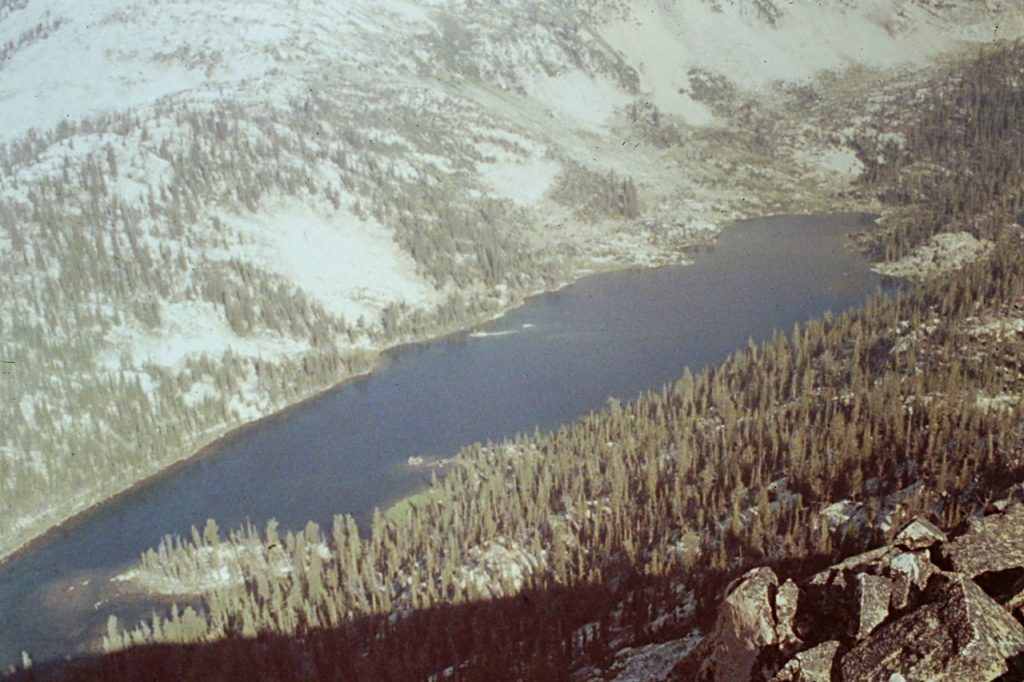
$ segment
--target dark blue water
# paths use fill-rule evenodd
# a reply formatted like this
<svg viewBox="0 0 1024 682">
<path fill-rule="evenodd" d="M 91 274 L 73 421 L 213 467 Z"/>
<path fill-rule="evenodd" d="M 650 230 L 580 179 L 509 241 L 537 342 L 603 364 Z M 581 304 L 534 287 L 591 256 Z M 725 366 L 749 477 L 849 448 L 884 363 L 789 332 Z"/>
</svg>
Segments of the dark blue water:
<svg viewBox="0 0 1024 682">
<path fill-rule="evenodd" d="M 838 312 L 861 303 L 881 284 L 863 261 L 844 248 L 848 235 L 871 223 L 866 216 L 780 217 L 743 222 L 723 231 L 714 249 L 698 256 L 693 266 L 615 272 L 587 278 L 556 293 L 539 296 L 481 330 L 508 334 L 478 338 L 464 334 L 389 352 L 377 370 L 283 414 L 246 428 L 217 446 L 214 453 L 187 463 L 48 535 L 44 540 L 0 568 L 0 671 L 28 650 L 37 661 L 74 652 L 114 613 L 129 621 L 139 610 L 111 596 L 106 579 L 168 533 L 184 534 L 213 516 L 224 530 L 251 521 L 260 528 L 273 516 L 286 528 L 300 528 L 310 518 L 328 526 L 334 513 L 352 512 L 363 525 L 372 511 L 419 485 L 425 473 L 404 464 L 409 456 L 449 456 L 466 444 L 557 427 L 604 406 L 610 396 L 626 400 L 678 378 L 685 365 L 695 369 L 720 361 L 752 338 L 759 340 L 830 310 Z"/>
</svg>

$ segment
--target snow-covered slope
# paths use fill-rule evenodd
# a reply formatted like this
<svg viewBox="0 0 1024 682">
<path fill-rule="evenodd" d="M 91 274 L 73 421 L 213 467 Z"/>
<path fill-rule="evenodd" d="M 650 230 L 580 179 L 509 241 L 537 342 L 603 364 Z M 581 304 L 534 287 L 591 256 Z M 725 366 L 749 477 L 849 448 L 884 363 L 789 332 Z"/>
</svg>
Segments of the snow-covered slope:
<svg viewBox="0 0 1024 682">
<path fill-rule="evenodd" d="M 0 556 L 51 524 L 180 458 L 230 427 L 280 407 L 368 366 L 374 350 L 465 324 L 596 266 L 680 259 L 681 249 L 732 218 L 753 212 L 821 207 L 856 172 L 857 162 L 818 124 L 842 106 L 830 100 L 820 72 L 867 82 L 875 69 L 918 66 L 968 42 L 1010 38 L 1021 32 L 1023 10 L 1015 0 L 933 2 L 929 0 L 555 0 L 343 0 L 0 0 L 0 284 L 7 295 L 0 311 L 1 390 L 0 491 Z"/>
<path fill-rule="evenodd" d="M 43 130 L 105 112 L 150 107 L 162 98 L 184 97 L 194 102 L 229 97 L 265 102 L 295 97 L 328 66 L 353 78 L 477 77 L 501 89 L 522 88 L 544 104 L 587 122 L 629 98 L 632 85 L 652 96 L 664 111 L 686 114 L 702 108 L 689 94 L 692 68 L 722 74 L 740 86 L 760 86 L 773 81 L 807 79 L 820 70 L 858 65 L 883 66 L 919 61 L 949 50 L 955 40 L 985 41 L 1015 37 L 1021 28 L 1019 9 L 1011 0 L 932 2 L 928 0 L 675 0 L 564 0 L 552 3 L 514 0 L 492 3 L 432 0 L 348 0 L 331 4 L 306 0 L 256 0 L 252 2 L 169 0 L 9 0 L 0 7 L 0 45 L 5 45 L 0 96 L 0 135 L 9 141 L 32 128 Z"/>
<path fill-rule="evenodd" d="M 658 0 L 637 0 L 624 15 L 607 23 L 600 33 L 640 74 L 640 87 L 662 111 L 679 114 L 692 124 L 706 124 L 712 115 L 694 95 L 693 72 L 721 74 L 740 87 L 760 88 L 777 81 L 809 80 L 821 70 L 840 70 L 851 66 L 890 67 L 920 62 L 950 49 L 952 39 L 983 41 L 1017 35 L 1020 29 L 1019 19 L 1006 21 L 1002 6 L 989 3 L 990 11 L 983 11 L 981 2 L 937 3 L 891 0 L 842 2 L 838 0 L 797 0 L 793 2 L 762 0 L 726 0 L 665 2 Z"/>
</svg>

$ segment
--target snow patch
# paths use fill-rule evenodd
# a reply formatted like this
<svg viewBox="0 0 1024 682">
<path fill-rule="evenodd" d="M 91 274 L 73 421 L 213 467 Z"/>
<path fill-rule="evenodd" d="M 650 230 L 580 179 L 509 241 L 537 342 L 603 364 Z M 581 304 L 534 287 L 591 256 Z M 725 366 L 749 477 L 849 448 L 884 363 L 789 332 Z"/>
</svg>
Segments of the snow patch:
<svg viewBox="0 0 1024 682">
<path fill-rule="evenodd" d="M 554 76 L 544 74 L 535 76 L 526 86 L 527 91 L 538 102 L 550 110 L 556 117 L 568 119 L 583 128 L 600 129 L 612 116 L 617 108 L 626 106 L 632 99 L 606 80 L 593 78 L 577 70 L 573 70 Z"/>
<path fill-rule="evenodd" d="M 245 243 L 231 249 L 224 255 L 249 261 L 272 273 L 279 274 L 329 311 L 353 323 L 361 316 L 374 319 L 389 303 L 403 303 L 418 307 L 434 300 L 435 292 L 417 272 L 416 262 L 394 240 L 392 232 L 370 218 L 361 218 L 345 208 L 337 210 L 317 210 L 298 201 L 280 200 L 265 206 L 255 214 L 221 216 L 222 221 L 241 234 Z"/>
<path fill-rule="evenodd" d="M 158 330 L 143 330 L 134 325 L 124 325 L 111 331 L 107 337 L 109 348 L 98 361 L 100 365 L 113 368 L 124 367 L 122 360 L 127 352 L 131 367 L 142 367 L 149 364 L 170 368 L 181 368 L 187 358 L 205 354 L 217 358 L 230 350 L 241 356 L 286 358 L 295 356 L 308 348 L 305 343 L 294 339 L 269 334 L 255 336 L 239 337 L 230 327 L 222 311 L 209 302 L 198 299 L 162 303 L 160 315 L 163 322 Z M 199 402 L 205 394 L 201 388 L 195 388 L 196 393 L 189 399 Z"/>
<path fill-rule="evenodd" d="M 823 150 L 816 150 L 812 153 L 802 150 L 796 152 L 795 157 L 802 162 L 830 173 L 852 180 L 858 177 L 864 169 L 863 164 L 852 150 L 846 147 L 830 147 Z"/>
<path fill-rule="evenodd" d="M 558 163 L 546 159 L 533 157 L 525 160 L 520 159 L 506 158 L 478 165 L 478 171 L 485 184 L 501 197 L 507 198 L 523 206 L 530 206 L 540 202 L 557 176 L 561 168 Z"/>
</svg>

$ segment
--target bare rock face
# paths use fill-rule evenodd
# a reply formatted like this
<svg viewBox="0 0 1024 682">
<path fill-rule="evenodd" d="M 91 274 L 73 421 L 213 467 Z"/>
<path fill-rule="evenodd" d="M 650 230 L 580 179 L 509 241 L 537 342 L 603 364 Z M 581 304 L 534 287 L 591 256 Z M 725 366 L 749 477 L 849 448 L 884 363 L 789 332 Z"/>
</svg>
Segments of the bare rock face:
<svg viewBox="0 0 1024 682">
<path fill-rule="evenodd" d="M 779 585 L 777 575 L 768 567 L 753 569 L 737 581 L 724 599 L 713 631 L 677 671 L 680 679 L 744 681 L 768 679 L 778 682 L 862 682 L 916 680 L 988 682 L 1024 678 L 1024 507 L 1012 498 L 1007 504 L 990 506 L 991 514 L 971 521 L 966 532 L 952 539 L 926 519 L 913 519 L 896 534 L 892 544 L 852 556 L 814 575 Z"/>
<path fill-rule="evenodd" d="M 856 635 L 858 639 L 867 637 L 888 617 L 890 600 L 893 590 L 893 581 L 885 577 L 862 573 L 856 576 L 859 601 L 859 615 L 858 630 Z"/>
<path fill-rule="evenodd" d="M 787 662 L 779 672 L 772 678 L 771 682 L 831 682 L 833 665 L 840 645 L 839 641 L 831 640 L 799 653 Z"/>
<path fill-rule="evenodd" d="M 794 626 L 800 597 L 800 588 L 789 578 L 778 590 L 775 595 L 776 636 L 778 641 L 783 644 L 793 644 L 801 642 L 794 630 Z"/>
<path fill-rule="evenodd" d="M 947 542 L 947 536 L 942 530 L 925 519 L 916 517 L 902 527 L 894 538 L 893 545 L 910 551 L 927 549 L 933 545 Z"/>
<path fill-rule="evenodd" d="M 926 551 L 922 550 L 919 555 L 892 547 L 883 547 L 851 557 L 811 577 L 806 583 L 808 608 L 801 608 L 798 617 L 798 634 L 811 641 L 819 641 L 823 639 L 864 638 L 889 617 L 891 611 L 904 607 L 912 594 L 912 588 L 921 575 L 927 576 L 937 569 L 928 562 Z M 918 565 L 919 559 L 926 563 L 927 567 Z"/>
<path fill-rule="evenodd" d="M 901 552 L 888 556 L 888 574 L 893 580 L 893 589 L 891 599 L 891 608 L 898 611 L 906 608 L 909 604 L 914 590 L 923 591 L 926 587 L 930 578 L 939 570 L 931 561 L 926 549 L 913 552 Z"/>
<path fill-rule="evenodd" d="M 951 563 L 955 571 L 972 578 L 980 574 L 1024 567 L 1024 504 L 1014 503 L 1007 506 L 1003 512 L 969 520 L 968 531 L 942 547 L 942 556 Z"/>
<path fill-rule="evenodd" d="M 846 587 L 846 575 L 863 571 L 868 567 L 876 565 L 880 561 L 892 553 L 891 547 L 880 547 L 848 558 L 810 577 L 809 584 L 814 586 L 835 585 L 842 588 Z"/>
<path fill-rule="evenodd" d="M 867 639 L 857 644 L 841 658 L 840 669 L 844 682 L 887 680 L 898 674 L 909 680 L 992 680 L 1007 672 L 1007 659 L 1024 651 L 1024 628 L 972 581 L 962 576 L 949 577 L 937 576 L 935 582 L 939 584 L 933 592 L 932 601 L 883 626 Z"/>
<path fill-rule="evenodd" d="M 757 660 L 763 648 L 778 642 L 774 604 L 775 595 L 778 588 L 778 578 L 772 569 L 764 567 L 752 570 L 739 579 L 728 593 L 720 610 L 715 629 L 705 641 L 704 660 L 700 673 L 700 678 L 724 682 L 739 680 L 749 680 Z"/>
<path fill-rule="evenodd" d="M 1007 601 L 1004 607 L 1007 611 L 1015 615 L 1019 621 L 1024 621 L 1024 590 L 1021 590 Z"/>
</svg>

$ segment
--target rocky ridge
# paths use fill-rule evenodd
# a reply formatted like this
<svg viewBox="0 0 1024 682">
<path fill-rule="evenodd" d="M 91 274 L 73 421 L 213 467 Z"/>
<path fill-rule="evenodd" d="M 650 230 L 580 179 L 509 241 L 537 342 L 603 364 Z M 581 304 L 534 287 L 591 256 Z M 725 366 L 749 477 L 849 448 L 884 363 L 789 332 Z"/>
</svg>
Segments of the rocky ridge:
<svg viewBox="0 0 1024 682">
<path fill-rule="evenodd" d="M 990 506 L 983 516 L 974 517 L 952 538 L 928 521 L 918 516 L 903 526 L 888 545 L 855 555 L 812 575 L 783 581 L 769 566 L 752 569 L 727 588 L 712 631 L 673 671 L 674 678 L 725 681 L 762 679 L 777 682 L 960 680 L 1024 680 L 1024 507 L 1019 490 L 1015 496 Z"/>
</svg>

